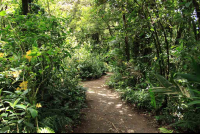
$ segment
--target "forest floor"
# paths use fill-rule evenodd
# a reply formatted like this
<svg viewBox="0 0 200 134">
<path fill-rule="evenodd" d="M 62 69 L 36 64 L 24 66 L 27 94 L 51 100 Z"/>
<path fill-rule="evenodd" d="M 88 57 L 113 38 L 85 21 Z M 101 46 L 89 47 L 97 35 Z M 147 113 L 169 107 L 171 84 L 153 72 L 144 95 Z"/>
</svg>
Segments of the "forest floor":
<svg viewBox="0 0 200 134">
<path fill-rule="evenodd" d="M 108 89 L 109 88 L 105 85 L 106 81 L 112 74 L 108 73 L 108 75 L 104 76 L 101 78 L 97 80 L 88 81 L 81 83 L 84 87 L 88 88 L 87 95 L 87 103 L 88 107 L 84 109 L 83 110 L 84 116 L 81 124 L 76 129 L 75 127 L 74 133 L 158 133 L 159 131 L 156 124 L 150 119 L 149 119 L 144 115 L 139 113 L 120 99 L 120 95 L 116 92 Z"/>
</svg>

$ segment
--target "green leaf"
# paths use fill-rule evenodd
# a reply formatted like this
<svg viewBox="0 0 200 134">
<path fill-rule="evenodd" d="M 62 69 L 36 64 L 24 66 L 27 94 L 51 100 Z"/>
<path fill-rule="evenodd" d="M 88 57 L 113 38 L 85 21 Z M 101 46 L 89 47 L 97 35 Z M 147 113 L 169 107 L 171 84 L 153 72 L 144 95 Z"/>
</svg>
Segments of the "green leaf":
<svg viewBox="0 0 200 134">
<path fill-rule="evenodd" d="M 188 89 L 190 90 L 200 95 L 200 91 L 199 91 L 196 89 Z"/>
<path fill-rule="evenodd" d="M 26 112 L 22 112 L 20 115 L 22 116 L 26 114 Z"/>
<path fill-rule="evenodd" d="M 4 133 L 8 131 L 9 129 L 10 131 L 10 127 L 8 126 L 4 127 L 0 130 L 0 133 Z"/>
<path fill-rule="evenodd" d="M 188 106 L 195 105 L 196 104 L 200 104 L 200 100 L 196 100 L 198 101 L 194 101 L 188 104 Z"/>
<path fill-rule="evenodd" d="M 53 55 L 54 53 L 55 52 L 51 49 L 46 52 L 50 55 Z"/>
<path fill-rule="evenodd" d="M 0 89 L 0 95 L 1 97 L 2 90 L 4 89 Z"/>
<path fill-rule="evenodd" d="M 13 120 L 18 118 L 15 118 L 17 117 L 13 118 L 10 122 L 9 120 L 8 124 L 15 123 L 19 122 L 17 121 L 19 120 Z"/>
<path fill-rule="evenodd" d="M 2 92 L 4 93 L 13 94 L 13 92 L 5 91 Z"/>
<path fill-rule="evenodd" d="M 156 110 L 157 106 L 155 96 L 155 94 L 151 91 L 154 89 L 149 89 L 151 100 L 151 104 Z"/>
<path fill-rule="evenodd" d="M 22 99 L 21 98 L 17 99 L 14 103 L 13 106 L 14 108 L 17 104 L 17 103 Z"/>
<path fill-rule="evenodd" d="M 154 28 L 149 29 L 152 31 L 154 31 Z"/>
<path fill-rule="evenodd" d="M 5 110 L 7 108 L 0 108 L 0 113 L 1 112 Z M 0 103 L 0 107 L 2 106 Z"/>
<path fill-rule="evenodd" d="M 38 116 L 38 111 L 32 108 L 30 108 L 28 109 L 31 114 L 32 117 L 34 118 Z"/>
<path fill-rule="evenodd" d="M 6 11 L 1 11 L 0 14 L 0 16 L 3 16 L 1 17 L 6 16 Z"/>
<path fill-rule="evenodd" d="M 10 106 L 14 109 L 16 105 L 21 99 L 22 98 L 17 99 L 13 104 L 11 103 L 10 102 Z"/>
<path fill-rule="evenodd" d="M 24 119 L 20 119 L 19 121 L 18 119 L 18 124 L 19 124 L 24 121 Z"/>
<path fill-rule="evenodd" d="M 25 125 L 31 128 L 35 128 L 33 124 L 32 123 L 24 122 Z"/>
<path fill-rule="evenodd" d="M 44 127 L 46 128 L 39 128 L 37 132 L 38 133 L 55 133 L 54 130 L 48 127 Z"/>
<path fill-rule="evenodd" d="M 196 75 L 188 74 L 176 74 L 184 78 L 185 79 L 189 80 L 188 81 L 200 83 L 200 77 L 194 76 Z"/>
<path fill-rule="evenodd" d="M 164 87 L 154 87 L 156 88 L 152 88 L 152 92 L 156 92 L 163 93 L 170 92 L 172 91 Z"/>
<path fill-rule="evenodd" d="M 200 65 L 198 64 L 197 63 L 194 59 L 193 57 L 192 60 L 192 64 L 196 74 L 200 77 Z"/>
<path fill-rule="evenodd" d="M 162 76 L 158 74 L 156 74 L 156 76 L 159 81 L 162 85 L 163 86 L 167 88 L 174 86 L 166 79 Z"/>
<path fill-rule="evenodd" d="M 152 88 L 152 92 L 156 93 L 160 93 L 170 95 L 181 95 L 181 93 L 176 91 L 165 88 Z"/>
<path fill-rule="evenodd" d="M 192 2 L 192 1 L 189 2 L 184 5 L 188 8 L 191 4 Z"/>
<path fill-rule="evenodd" d="M 21 97 L 23 97 L 30 91 L 32 90 L 28 89 L 24 91 L 23 92 L 21 95 Z"/>
<path fill-rule="evenodd" d="M 1 117 L 7 117 L 8 115 L 8 113 L 2 113 L 0 116 Z"/>
<path fill-rule="evenodd" d="M 165 128 L 159 128 L 160 132 L 163 133 L 173 133 L 173 130 L 168 130 Z"/>
<path fill-rule="evenodd" d="M 27 107 L 28 106 L 22 105 L 17 105 L 14 107 L 22 109 L 24 109 L 24 111 Z"/>
</svg>

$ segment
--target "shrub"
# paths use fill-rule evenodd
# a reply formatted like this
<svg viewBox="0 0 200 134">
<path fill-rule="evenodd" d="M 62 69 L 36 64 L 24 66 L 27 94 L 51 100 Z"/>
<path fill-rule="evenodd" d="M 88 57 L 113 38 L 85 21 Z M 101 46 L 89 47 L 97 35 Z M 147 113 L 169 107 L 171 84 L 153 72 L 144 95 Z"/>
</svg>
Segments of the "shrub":
<svg viewBox="0 0 200 134">
<path fill-rule="evenodd" d="M 88 58 L 84 60 L 80 60 L 78 65 L 77 67 L 79 74 L 82 79 L 95 79 L 99 78 L 106 73 L 107 70 L 103 62 L 97 58 L 88 57 Z"/>
<path fill-rule="evenodd" d="M 95 79 L 99 78 L 107 72 L 108 70 L 105 63 L 103 61 L 100 57 L 100 55 L 98 55 L 90 54 L 86 48 L 82 48 L 78 50 L 73 54 L 71 59 L 68 60 L 70 61 L 69 64 L 67 66 L 74 69 L 76 75 L 83 80 L 91 79 Z M 81 58 L 80 56 L 81 54 Z"/>
<path fill-rule="evenodd" d="M 152 111 L 153 108 L 151 104 L 151 99 L 150 95 L 148 91 L 143 89 L 141 90 L 135 90 L 128 88 L 127 88 L 122 95 L 122 99 L 127 101 L 128 103 L 135 104 L 135 106 L 139 109 L 145 110 Z"/>
<path fill-rule="evenodd" d="M 75 74 L 73 69 L 68 70 L 63 60 L 70 56 L 69 52 L 65 49 L 64 44 L 67 35 L 61 24 L 65 21 L 52 16 L 39 15 L 37 14 L 32 15 L 30 14 L 26 16 L 15 14 L 11 16 L 4 16 L 4 20 L 6 23 L 5 27 L 2 27 L 1 33 L 0 52 L 0 88 L 2 91 L 1 97 L 0 112 L 1 121 L 0 130 L 2 132 L 36 132 L 40 126 L 55 129 L 55 132 L 63 132 L 66 125 L 71 125 L 76 122 L 80 115 L 80 110 L 83 106 L 85 99 L 85 89 L 77 85 L 79 81 Z M 47 122 L 50 117 L 52 117 L 51 122 L 47 123 Z M 58 124 L 54 122 L 58 120 Z"/>
</svg>

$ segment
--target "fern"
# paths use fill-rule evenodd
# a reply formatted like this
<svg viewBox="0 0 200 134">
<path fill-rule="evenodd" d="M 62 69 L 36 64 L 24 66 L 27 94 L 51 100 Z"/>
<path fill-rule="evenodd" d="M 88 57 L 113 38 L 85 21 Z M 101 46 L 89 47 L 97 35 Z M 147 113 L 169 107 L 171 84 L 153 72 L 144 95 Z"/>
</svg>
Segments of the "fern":
<svg viewBox="0 0 200 134">
<path fill-rule="evenodd" d="M 53 129 L 56 133 L 66 132 L 65 127 L 67 125 L 71 126 L 69 125 L 73 123 L 73 122 L 70 118 L 63 116 L 57 115 L 53 115 L 55 116 L 47 117 L 41 121 L 41 125 L 44 127 L 48 127 Z"/>
<path fill-rule="evenodd" d="M 200 115 L 199 110 L 196 111 L 190 110 L 188 111 L 184 114 L 184 115 L 183 119 L 173 124 L 172 125 L 172 126 L 176 126 L 184 129 L 187 131 L 189 131 L 196 132 L 196 133 L 200 132 L 199 123 L 200 125 Z"/>
</svg>

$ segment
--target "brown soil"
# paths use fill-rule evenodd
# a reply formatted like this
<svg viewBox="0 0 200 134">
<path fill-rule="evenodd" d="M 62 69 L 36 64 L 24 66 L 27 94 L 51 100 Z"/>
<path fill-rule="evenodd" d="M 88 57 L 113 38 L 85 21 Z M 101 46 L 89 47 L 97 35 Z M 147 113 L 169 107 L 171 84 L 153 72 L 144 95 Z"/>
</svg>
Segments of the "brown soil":
<svg viewBox="0 0 200 134">
<path fill-rule="evenodd" d="M 135 111 L 133 111 L 132 107 L 127 105 L 127 104 L 120 99 L 120 95 L 116 92 L 114 92 L 108 89 L 105 85 L 106 80 L 108 79 L 111 74 L 107 74 L 109 75 L 104 76 L 100 79 L 96 80 L 83 82 L 83 86 L 87 88 L 88 88 L 87 95 L 87 101 L 88 107 L 84 109 L 83 108 L 83 113 L 85 113 L 84 119 L 82 120 L 82 124 L 74 130 L 74 133 L 158 133 L 158 129 L 151 123 L 149 121 L 145 116 L 140 114 Z"/>
</svg>

